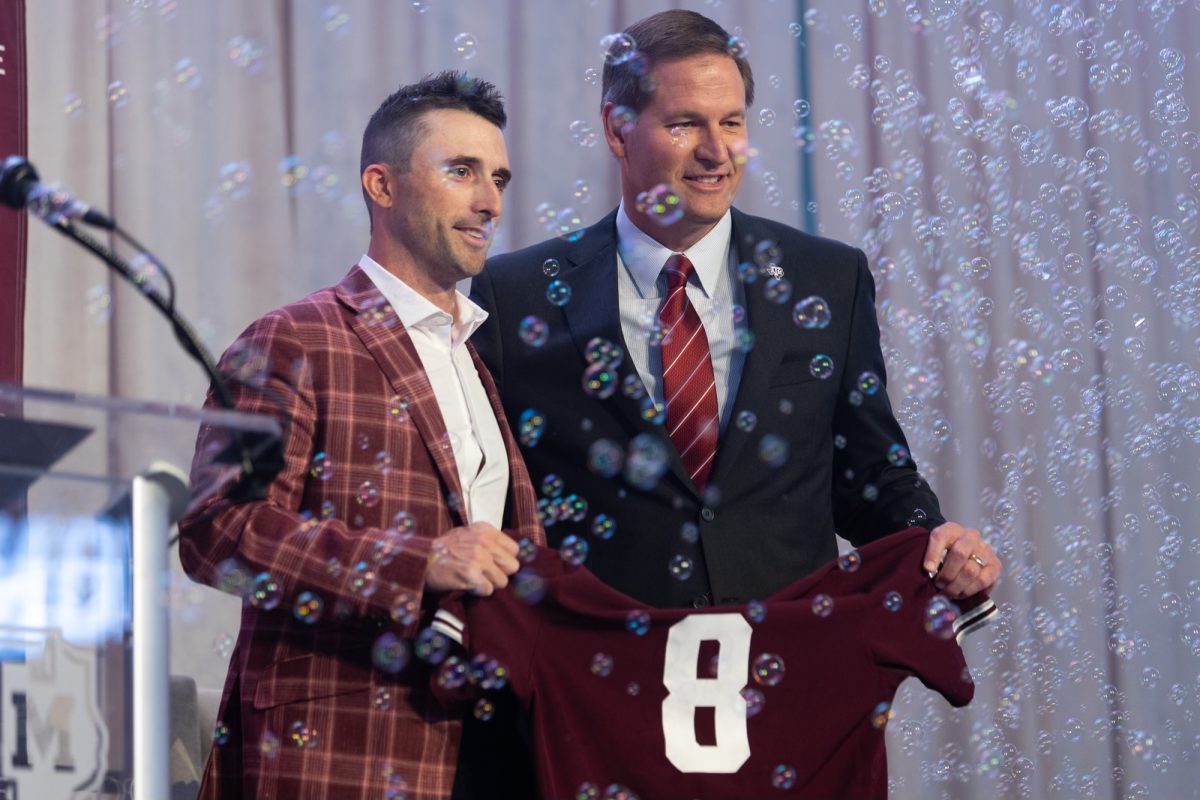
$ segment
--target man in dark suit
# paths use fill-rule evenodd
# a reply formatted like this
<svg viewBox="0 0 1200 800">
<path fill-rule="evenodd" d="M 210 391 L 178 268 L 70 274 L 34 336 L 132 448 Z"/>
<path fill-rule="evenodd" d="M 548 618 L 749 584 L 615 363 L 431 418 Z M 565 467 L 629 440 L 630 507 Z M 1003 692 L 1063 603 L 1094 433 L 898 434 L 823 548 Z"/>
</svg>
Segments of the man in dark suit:
<svg viewBox="0 0 1200 800">
<path fill-rule="evenodd" d="M 473 297 L 490 315 L 475 342 L 494 376 L 509 419 L 520 423 L 526 464 L 547 495 L 541 502 L 549 537 L 610 585 L 656 606 L 727 604 L 763 598 L 837 556 L 835 532 L 859 544 L 916 524 L 932 529 L 924 564 L 945 594 L 960 599 L 994 586 L 1001 563 L 977 530 L 944 520 L 936 497 L 916 469 L 887 397 L 872 281 L 863 252 L 731 208 L 747 160 L 746 110 L 753 100 L 753 73 L 721 26 L 693 11 L 672 10 L 639 21 L 615 38 L 604 67 L 602 112 L 606 142 L 621 168 L 621 206 L 581 235 L 493 258 L 473 285 Z"/>
<path fill-rule="evenodd" d="M 374 113 L 363 138 L 362 182 L 372 222 L 369 250 L 339 283 L 268 314 L 252 324 L 222 358 L 223 371 L 241 368 L 233 393 L 238 410 L 275 414 L 287 432 L 283 469 L 259 500 L 241 501 L 219 493 L 198 504 L 180 523 L 180 557 L 190 577 L 241 593 L 246 601 L 220 708 L 220 723 L 201 789 L 202 798 L 449 798 L 454 782 L 462 722 L 457 711 L 444 710 L 427 697 L 428 672 L 417 657 L 439 660 L 411 643 L 442 593 L 455 589 L 488 595 L 518 569 L 516 536 L 544 544 L 533 488 L 487 372 L 467 340 L 484 316 L 454 285 L 481 271 L 509 176 L 502 101 L 492 85 L 450 72 L 399 89 Z M 203 429 L 192 471 L 202 475 L 221 444 L 215 429 Z"/>
</svg>

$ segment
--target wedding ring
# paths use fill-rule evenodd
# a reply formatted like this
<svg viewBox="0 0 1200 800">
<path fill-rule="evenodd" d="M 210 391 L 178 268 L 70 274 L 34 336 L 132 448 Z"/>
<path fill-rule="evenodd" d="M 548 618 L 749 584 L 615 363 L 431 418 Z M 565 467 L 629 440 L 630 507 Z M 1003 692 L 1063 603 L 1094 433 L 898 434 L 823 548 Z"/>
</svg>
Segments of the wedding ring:
<svg viewBox="0 0 1200 800">
<path fill-rule="evenodd" d="M 977 555 L 973 554 L 969 558 L 976 563 L 981 569 L 987 566 L 986 562 Z"/>
</svg>

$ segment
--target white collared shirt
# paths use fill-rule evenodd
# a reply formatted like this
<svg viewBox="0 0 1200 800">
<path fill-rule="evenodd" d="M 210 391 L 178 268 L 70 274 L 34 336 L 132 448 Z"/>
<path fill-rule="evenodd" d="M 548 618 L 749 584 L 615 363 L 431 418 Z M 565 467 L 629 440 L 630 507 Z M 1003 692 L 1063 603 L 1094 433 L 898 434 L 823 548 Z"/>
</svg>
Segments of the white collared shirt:
<svg viewBox="0 0 1200 800">
<path fill-rule="evenodd" d="M 728 210 L 713 229 L 684 253 L 693 264 L 694 271 L 686 287 L 688 299 L 697 312 L 708 339 L 713 366 L 721 431 L 726 430 L 745 356 L 737 341 L 734 306 L 744 307 L 744 287 L 736 277 L 736 259 L 731 249 L 732 215 Z M 637 370 L 648 392 L 660 409 L 665 408 L 661 376 L 661 349 L 648 343 L 666 291 L 666 278 L 662 277 L 662 269 L 674 251 L 658 242 L 637 227 L 628 216 L 622 201 L 616 216 L 618 261 L 617 282 L 621 327 L 630 360 Z"/>
<path fill-rule="evenodd" d="M 498 528 L 502 526 L 509 481 L 509 466 L 499 426 L 480 377 L 465 344 L 469 338 L 487 318 L 487 313 L 460 292 L 455 293 L 456 305 L 454 317 L 439 308 L 365 254 L 358 264 L 392 306 L 414 345 L 432 388 L 448 432 L 463 493 L 465 516 L 470 522 L 485 521 Z"/>
</svg>

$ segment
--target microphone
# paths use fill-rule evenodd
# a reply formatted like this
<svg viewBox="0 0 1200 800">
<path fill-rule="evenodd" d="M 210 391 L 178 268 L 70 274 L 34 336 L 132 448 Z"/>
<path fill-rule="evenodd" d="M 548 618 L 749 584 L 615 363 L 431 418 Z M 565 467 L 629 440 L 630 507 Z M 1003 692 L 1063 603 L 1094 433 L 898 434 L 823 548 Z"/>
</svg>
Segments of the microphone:
<svg viewBox="0 0 1200 800">
<path fill-rule="evenodd" d="M 115 229 L 115 223 L 106 215 L 82 202 L 63 190 L 41 183 L 36 169 L 24 157 L 13 155 L 5 159 L 0 170 L 0 202 L 15 209 L 28 208 L 31 212 L 54 226 L 63 220 L 77 220 L 108 230 Z"/>
<path fill-rule="evenodd" d="M 201 364 L 209 378 L 219 401 L 225 409 L 234 409 L 234 401 L 226 378 L 219 372 L 213 359 L 174 307 L 174 283 L 165 267 L 140 244 L 108 217 L 65 192 L 41 183 L 36 169 L 23 157 L 12 154 L 0 166 L 0 203 L 19 210 L 27 208 L 61 233 L 95 254 L 108 266 L 135 285 L 170 322 L 176 337 L 189 355 Z M 217 460 L 230 463 L 240 463 L 243 471 L 230 495 L 236 500 L 260 499 L 266 496 L 266 487 L 283 468 L 283 438 L 272 433 L 235 432 L 230 445 Z M 116 236 L 140 251 L 158 266 L 170 289 L 166 298 L 142 280 L 129 265 L 112 251 L 71 224 L 75 219 L 115 232 Z"/>
</svg>

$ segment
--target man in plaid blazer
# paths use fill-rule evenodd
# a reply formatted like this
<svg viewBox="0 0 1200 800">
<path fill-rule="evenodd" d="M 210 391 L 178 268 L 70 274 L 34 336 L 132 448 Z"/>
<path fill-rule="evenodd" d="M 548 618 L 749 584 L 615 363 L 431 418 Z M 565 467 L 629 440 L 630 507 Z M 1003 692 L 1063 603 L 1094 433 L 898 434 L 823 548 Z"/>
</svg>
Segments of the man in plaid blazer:
<svg viewBox="0 0 1200 800">
<path fill-rule="evenodd" d="M 457 281 L 479 274 L 501 209 L 501 194 L 509 178 L 502 101 L 491 84 L 444 72 L 397 91 L 375 112 L 363 136 L 362 182 L 372 223 L 368 253 L 338 284 L 263 316 L 222 357 L 223 372 L 235 374 L 233 393 L 239 410 L 274 414 L 285 428 L 284 467 L 260 499 L 241 501 L 219 493 L 196 505 L 180 524 L 182 563 L 193 578 L 243 595 L 242 625 L 225 686 L 216 738 L 201 788 L 203 798 L 445 798 L 452 790 L 462 722 L 426 696 L 430 644 L 418 637 L 426 611 L 442 592 L 461 589 L 487 596 L 518 569 L 516 538 L 545 543 L 534 492 L 490 378 L 467 339 L 487 315 L 454 289 Z M 218 435 L 208 428 L 200 433 L 192 474 L 209 470 Z"/>
</svg>

